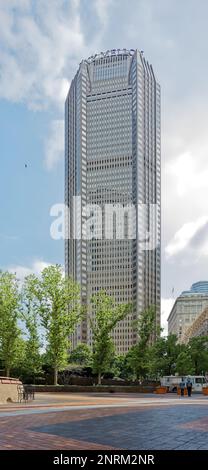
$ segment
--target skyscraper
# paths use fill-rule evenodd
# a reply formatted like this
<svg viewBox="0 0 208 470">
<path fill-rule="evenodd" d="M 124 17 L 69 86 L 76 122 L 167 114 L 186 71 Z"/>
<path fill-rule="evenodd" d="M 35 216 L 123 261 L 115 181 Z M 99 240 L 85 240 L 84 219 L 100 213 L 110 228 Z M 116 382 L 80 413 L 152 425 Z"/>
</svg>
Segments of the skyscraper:
<svg viewBox="0 0 208 470">
<path fill-rule="evenodd" d="M 94 55 L 82 61 L 73 80 L 66 100 L 65 115 L 65 203 L 69 207 L 68 238 L 65 243 L 65 272 L 78 281 L 81 287 L 81 295 L 83 303 L 88 303 L 92 294 L 102 289 L 114 296 L 117 302 L 133 304 L 132 313 L 115 328 L 113 335 L 117 353 L 125 353 L 138 340 L 133 322 L 143 309 L 151 305 L 156 305 L 157 311 L 156 323 L 160 325 L 160 87 L 156 79 L 152 68 L 139 50 L 117 49 Z M 92 344 L 91 332 L 88 318 L 78 328 L 73 338 L 74 347 L 80 340 Z M 148 240 L 147 234 L 152 231 L 151 224 L 156 214 L 150 210 L 157 207 L 157 224 L 154 224 L 153 237 L 158 242 L 147 250 L 143 246 Z M 129 206 L 139 208 L 136 212 L 128 211 Z M 101 222 L 97 224 L 98 214 Z M 116 216 L 114 210 L 117 206 Z"/>
</svg>

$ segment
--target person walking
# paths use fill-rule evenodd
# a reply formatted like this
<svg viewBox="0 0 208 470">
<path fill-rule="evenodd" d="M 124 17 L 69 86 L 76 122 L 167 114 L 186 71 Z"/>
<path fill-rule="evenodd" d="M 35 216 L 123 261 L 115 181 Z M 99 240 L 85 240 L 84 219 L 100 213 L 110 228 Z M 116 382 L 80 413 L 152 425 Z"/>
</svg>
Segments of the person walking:
<svg viewBox="0 0 208 470">
<path fill-rule="evenodd" d="M 181 380 L 179 387 L 180 385 L 181 396 L 184 396 L 185 384 L 185 382 L 182 376 L 182 382 Z"/>
<path fill-rule="evenodd" d="M 187 386 L 187 388 L 188 396 L 191 397 L 192 391 L 192 383 L 190 379 L 191 378 L 188 378 L 186 386 Z"/>
</svg>

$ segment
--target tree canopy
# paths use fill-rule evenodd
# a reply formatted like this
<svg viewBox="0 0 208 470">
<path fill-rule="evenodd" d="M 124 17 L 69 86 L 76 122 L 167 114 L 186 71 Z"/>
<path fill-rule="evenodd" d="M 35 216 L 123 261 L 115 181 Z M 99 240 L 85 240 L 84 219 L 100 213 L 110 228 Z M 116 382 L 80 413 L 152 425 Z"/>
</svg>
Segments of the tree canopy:
<svg viewBox="0 0 208 470">
<path fill-rule="evenodd" d="M 112 332 L 116 325 L 130 313 L 132 307 L 128 304 L 116 304 L 115 300 L 104 291 L 102 290 L 93 296 L 91 300 L 91 318 L 90 325 L 92 330 L 93 344 L 93 371 L 98 374 L 98 384 L 100 384 L 102 374 L 108 368 L 114 353 L 114 346 L 112 336 Z"/>
</svg>

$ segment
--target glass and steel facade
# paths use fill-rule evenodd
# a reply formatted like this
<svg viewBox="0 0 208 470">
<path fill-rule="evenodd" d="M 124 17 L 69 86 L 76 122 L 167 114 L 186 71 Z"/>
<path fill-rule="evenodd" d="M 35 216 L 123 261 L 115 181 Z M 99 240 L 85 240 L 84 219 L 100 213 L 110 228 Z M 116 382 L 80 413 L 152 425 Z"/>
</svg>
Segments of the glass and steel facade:
<svg viewBox="0 0 208 470">
<path fill-rule="evenodd" d="M 156 79 L 152 68 L 139 50 L 124 50 L 109 51 L 91 57 L 81 62 L 78 72 L 73 80 L 66 100 L 65 115 L 65 202 L 70 210 L 68 231 L 70 239 L 65 241 L 65 274 L 70 275 L 80 283 L 82 302 L 88 304 L 92 294 L 104 288 L 118 303 L 133 303 L 132 313 L 115 328 L 113 336 L 117 352 L 123 354 L 137 341 L 137 335 L 132 323 L 144 308 L 154 304 L 157 308 L 157 325 L 160 325 L 160 87 Z M 132 205 L 146 204 L 147 208 L 152 204 L 157 206 L 157 231 L 156 235 L 158 243 L 155 249 L 142 250 L 138 234 L 142 223 L 144 232 L 149 232 L 151 213 L 148 208 L 141 221 L 137 211 L 135 219 L 135 236 L 130 239 L 127 234 L 129 229 L 128 216 L 124 214 L 124 238 L 117 239 L 113 210 L 110 215 L 111 223 L 109 229 L 102 214 L 102 228 L 99 233 L 86 240 L 86 220 L 91 218 L 90 230 L 95 231 L 93 220 L 97 206 L 102 208 L 106 205 L 125 207 Z M 78 328 L 73 337 L 73 346 L 82 341 L 92 344 L 89 316 Z M 73 196 L 80 196 L 80 203 L 75 208 Z M 92 208 L 87 216 L 83 209 L 87 205 Z M 103 237 L 103 229 L 109 236 Z"/>
</svg>

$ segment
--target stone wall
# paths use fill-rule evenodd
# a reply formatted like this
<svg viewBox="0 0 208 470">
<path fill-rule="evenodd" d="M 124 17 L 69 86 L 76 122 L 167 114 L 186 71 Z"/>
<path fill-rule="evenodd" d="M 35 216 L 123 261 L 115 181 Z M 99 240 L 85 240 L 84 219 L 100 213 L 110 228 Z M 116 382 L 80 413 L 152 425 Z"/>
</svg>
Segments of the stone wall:
<svg viewBox="0 0 208 470">
<path fill-rule="evenodd" d="M 3 404 L 11 402 L 18 402 L 18 385 L 22 385 L 22 383 L 19 379 L 4 377 L 0 377 L 0 404 Z"/>
<path fill-rule="evenodd" d="M 155 386 L 126 386 L 108 385 L 90 386 L 82 385 L 84 386 L 76 385 L 56 385 L 58 386 L 50 385 L 31 385 L 31 388 L 36 392 L 55 392 L 88 393 L 93 393 L 91 392 L 97 393 L 101 392 L 112 393 L 151 393 L 155 391 Z"/>
</svg>

